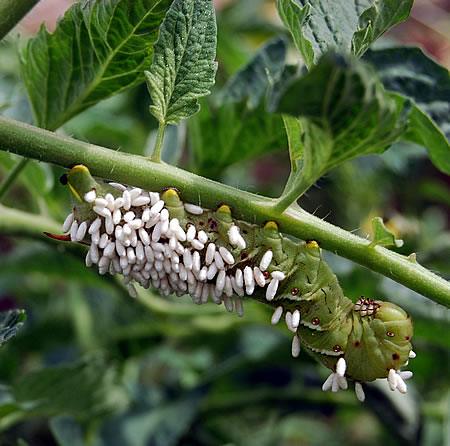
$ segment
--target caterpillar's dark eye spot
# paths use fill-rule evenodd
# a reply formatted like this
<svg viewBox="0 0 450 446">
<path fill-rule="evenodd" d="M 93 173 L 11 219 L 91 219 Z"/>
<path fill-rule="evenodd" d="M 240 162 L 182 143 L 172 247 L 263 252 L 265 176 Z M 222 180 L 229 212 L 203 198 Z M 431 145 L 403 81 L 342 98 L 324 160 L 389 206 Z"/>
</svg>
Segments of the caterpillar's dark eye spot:
<svg viewBox="0 0 450 446">
<path fill-rule="evenodd" d="M 269 272 L 265 271 L 264 272 L 263 274 L 265 279 L 268 279 L 270 276 Z"/>
<path fill-rule="evenodd" d="M 315 317 L 317 318 L 313 318 L 311 322 L 312 322 L 313 325 L 318 325 L 320 321 L 319 318 Z M 340 347 L 339 348 L 340 350 Z"/>
<path fill-rule="evenodd" d="M 341 346 L 337 345 L 336 344 L 333 348 L 333 351 L 336 352 L 340 352 L 341 350 Z"/>
<path fill-rule="evenodd" d="M 60 183 L 63 185 L 67 185 L 68 181 L 67 174 L 63 174 L 59 179 Z"/>
<path fill-rule="evenodd" d="M 243 260 L 247 258 L 247 254 L 246 253 L 242 253 L 240 257 L 241 257 L 241 260 Z"/>
<path fill-rule="evenodd" d="M 395 352 L 392 356 L 393 360 L 397 360 L 400 359 L 400 356 L 396 353 Z"/>
<path fill-rule="evenodd" d="M 405 340 L 409 341 L 410 340 L 410 336 L 408 335 L 406 335 L 405 338 Z"/>
<path fill-rule="evenodd" d="M 203 221 L 199 221 L 199 226 L 204 226 L 204 222 Z"/>
<path fill-rule="evenodd" d="M 297 287 L 295 287 L 291 290 L 291 294 L 295 296 L 296 295 L 297 295 L 299 291 Z"/>
<path fill-rule="evenodd" d="M 389 337 L 393 337 L 396 335 L 394 333 L 389 331 L 390 332 L 388 332 L 385 334 Z"/>
<path fill-rule="evenodd" d="M 357 340 L 354 344 L 354 345 L 356 348 L 360 347 L 360 342 L 358 341 Z"/>
</svg>

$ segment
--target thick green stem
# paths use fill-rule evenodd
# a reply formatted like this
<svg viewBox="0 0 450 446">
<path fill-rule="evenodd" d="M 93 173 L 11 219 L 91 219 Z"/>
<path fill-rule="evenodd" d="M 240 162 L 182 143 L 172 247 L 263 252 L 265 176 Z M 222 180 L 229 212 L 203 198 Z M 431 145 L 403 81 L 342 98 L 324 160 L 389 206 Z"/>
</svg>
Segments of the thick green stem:
<svg viewBox="0 0 450 446">
<path fill-rule="evenodd" d="M 328 223 L 296 207 L 292 207 L 281 214 L 274 209 L 275 200 L 263 197 L 206 179 L 175 167 L 160 163 L 155 163 L 143 157 L 115 151 L 65 137 L 15 121 L 0 118 L 0 138 L 3 150 L 7 150 L 29 158 L 52 163 L 68 168 L 77 163 L 86 164 L 93 174 L 102 177 L 151 190 L 161 190 L 168 186 L 173 186 L 180 190 L 182 199 L 212 209 L 224 202 L 232 206 L 234 217 L 258 224 L 262 224 L 269 219 L 277 221 L 281 231 L 302 239 L 315 239 L 325 249 L 354 261 L 386 276 L 424 295 L 437 302 L 450 307 L 450 283 L 406 257 L 379 246 L 370 247 L 370 241 L 366 240 Z"/>
<path fill-rule="evenodd" d="M 164 136 L 167 125 L 163 123 L 159 123 L 159 125 L 153 153 L 151 157 L 151 161 L 159 163 L 160 161 L 161 163 L 161 155 L 163 143 Z"/>
<path fill-rule="evenodd" d="M 0 0 L 0 40 L 3 39 L 14 26 L 37 4 L 39 0 Z"/>
<path fill-rule="evenodd" d="M 26 166 L 29 160 L 25 158 L 21 158 L 13 168 L 8 174 L 4 180 L 0 185 L 0 203 L 1 203 L 4 196 L 9 188 L 13 183 L 21 172 Z"/>
</svg>

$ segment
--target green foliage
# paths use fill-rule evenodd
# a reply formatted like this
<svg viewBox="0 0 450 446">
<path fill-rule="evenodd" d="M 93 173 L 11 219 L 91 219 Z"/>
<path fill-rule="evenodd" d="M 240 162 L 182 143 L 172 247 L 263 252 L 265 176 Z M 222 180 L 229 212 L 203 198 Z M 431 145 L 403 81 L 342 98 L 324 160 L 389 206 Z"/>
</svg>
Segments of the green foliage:
<svg viewBox="0 0 450 446">
<path fill-rule="evenodd" d="M 155 51 L 152 65 L 149 71 L 145 72 L 148 87 L 154 103 L 149 109 L 161 124 L 178 124 L 180 120 L 199 112 L 200 106 L 197 99 L 210 93 L 209 89 L 213 86 L 217 65 L 214 61 L 215 57 L 217 40 L 217 32 L 215 19 L 214 8 L 210 0 L 175 0 L 170 8 L 160 29 L 158 39 L 155 45 Z"/>
<path fill-rule="evenodd" d="M 345 57 L 330 53 L 322 58 L 318 64 L 306 75 L 292 81 L 280 92 L 276 92 L 273 97 L 272 106 L 275 111 L 289 114 L 300 119 L 298 126 L 291 122 L 287 129 L 291 143 L 290 152 L 294 164 L 293 175 L 290 179 L 284 194 L 296 194 L 297 198 L 325 173 L 340 164 L 358 156 L 373 153 L 381 153 L 400 137 L 405 130 L 408 105 L 404 103 L 398 103 L 387 94 L 370 66 L 349 56 Z"/>
<path fill-rule="evenodd" d="M 195 162 L 195 169 L 202 174 L 213 177 L 219 177 L 223 169 L 236 162 L 254 158 L 277 149 L 283 149 L 286 144 L 286 139 L 282 124 L 281 116 L 265 113 L 265 97 L 274 82 L 278 81 L 282 75 L 286 57 L 286 41 L 281 38 L 276 38 L 263 45 L 249 62 L 230 78 L 221 91 L 216 104 L 211 103 L 205 103 L 201 111 L 189 121 L 190 140 Z"/>
<path fill-rule="evenodd" d="M 100 416 L 122 410 L 127 405 L 127 398 L 123 388 L 119 385 L 117 371 L 113 364 L 108 363 L 101 355 L 93 354 L 73 364 L 40 370 L 19 378 L 9 390 L 14 403 L 14 410 L 22 412 L 22 417 L 33 413 L 48 416 L 53 416 L 62 413 L 68 414 L 87 421 L 91 416 Z M 73 398 L 75 390 L 77 397 Z"/>
<path fill-rule="evenodd" d="M 239 102 L 244 101 L 250 110 L 255 108 L 260 104 L 270 85 L 280 79 L 285 62 L 286 57 L 287 45 L 284 39 L 280 38 L 275 38 L 270 41 L 261 47 L 251 60 L 234 75 L 230 79 L 221 91 L 221 95 L 222 101 Z"/>
<path fill-rule="evenodd" d="M 393 247 L 391 246 L 399 247 L 403 246 L 403 241 L 395 239 L 394 234 L 388 230 L 384 224 L 382 219 L 379 217 L 375 217 L 372 221 L 373 238 L 370 246 L 382 245 L 381 246 Z"/>
<path fill-rule="evenodd" d="M 55 417 L 50 420 L 50 427 L 53 434 L 59 445 L 60 446 L 85 446 L 82 436 L 81 428 L 74 419 L 70 416 L 63 415 Z"/>
<path fill-rule="evenodd" d="M 157 406 L 152 410 L 129 414 L 116 420 L 115 426 L 109 426 L 103 438 L 104 446 L 119 446 L 121 441 L 130 446 L 137 446 L 150 444 L 156 446 L 174 446 L 178 444 L 180 439 L 187 433 L 198 413 L 205 392 L 199 388 L 195 390 L 184 392 L 181 397 L 163 403 Z M 121 436 L 123 440 L 118 441 Z"/>
<path fill-rule="evenodd" d="M 31 194 L 34 200 L 38 202 L 43 194 L 47 194 L 51 190 L 54 185 L 54 179 L 52 175 L 49 166 L 41 163 L 32 162 L 28 162 L 26 167 L 21 174 L 18 180 L 18 183 L 23 183 Z M 0 152 L 0 167 L 7 171 L 11 171 L 20 160 L 16 155 L 5 152 Z"/>
<path fill-rule="evenodd" d="M 358 22 L 358 30 L 353 34 L 352 41 L 352 52 L 359 57 L 363 55 L 369 48 L 371 44 L 392 27 L 398 23 L 407 19 L 410 13 L 413 4 L 413 0 L 375 0 L 371 6 L 360 15 Z"/>
<path fill-rule="evenodd" d="M 52 35 L 43 29 L 27 45 L 21 56 L 22 71 L 37 125 L 53 130 L 77 115 L 63 131 L 84 140 L 142 155 L 148 154 L 156 122 L 147 113 L 150 99 L 143 83 L 146 71 L 153 102 L 152 113 L 164 123 L 187 123 L 167 130 L 163 151 L 175 150 L 178 163 L 199 173 L 273 196 L 289 172 L 288 148 L 292 170 L 282 198 L 287 206 L 307 189 L 301 200 L 303 216 L 309 212 L 365 237 L 374 228 L 373 245 L 392 246 L 406 256 L 417 251 L 417 261 L 449 278 L 450 239 L 447 208 L 449 201 L 447 178 L 426 162 L 425 146 L 433 163 L 444 173 L 449 173 L 449 72 L 416 48 L 366 49 L 387 30 L 407 16 L 413 1 L 277 0 L 277 9 L 309 71 L 300 75 L 301 67 L 288 65 L 299 56 L 291 53 L 278 25 L 267 21 L 265 0 L 237 0 L 217 13 L 219 71 L 214 89 L 216 25 L 211 1 L 84 0 L 73 5 Z M 447 378 L 438 365 L 449 361 L 448 311 L 398 284 L 326 252 L 325 256 L 349 298 L 356 300 L 361 294 L 401 305 L 414 317 L 414 347 L 418 357 L 409 364 L 414 373 L 406 399 L 399 399 L 375 384 L 365 385 L 366 403 L 360 406 L 351 393 L 325 394 L 319 390 L 325 372 L 302 353 L 297 360 L 289 357 L 291 335 L 282 327 L 269 327 L 270 313 L 261 303 L 245 302 L 245 318 L 239 319 L 213 304 L 196 307 L 186 297 L 161 297 L 145 289 L 135 301 L 125 297 L 121 285 L 108 275 L 102 276 L 84 267 L 84 246 L 56 243 L 39 236 L 44 230 L 59 231 L 60 223 L 71 208 L 66 190 L 57 182 L 64 170 L 41 163 L 29 163 L 7 195 L 6 204 L 28 211 L 9 228 L 0 206 L 0 301 L 7 308 L 25 308 L 29 317 L 17 336 L 0 349 L 0 444 L 48 446 L 51 434 L 60 446 L 235 445 L 270 446 L 282 444 L 372 446 L 383 444 L 409 446 L 443 444 L 449 415 Z M 30 121 L 15 60 L 15 40 L 11 38 L 0 45 L 0 112 L 26 122 Z M 4 313 L 3 341 L 10 338 L 22 324 L 20 310 Z M 0 151 L 0 180 L 6 177 L 17 158 Z M 88 107 L 124 90 L 128 91 L 87 111 Z M 167 137 L 177 131 L 176 149 Z M 267 97 L 277 112 L 267 113 Z M 364 54 L 364 64 L 349 56 Z M 107 165 L 113 177 L 116 165 Z M 75 152 L 66 155 L 77 163 Z M 309 187 L 321 177 L 318 187 Z"/>
<path fill-rule="evenodd" d="M 282 21 L 291 33 L 295 44 L 302 56 L 306 66 L 310 68 L 326 53 L 331 49 L 343 52 L 347 52 L 351 49 L 355 55 L 360 56 L 366 51 L 371 44 L 395 24 L 407 19 L 414 0 L 374 0 L 353 1 L 341 0 L 331 2 L 327 0 L 277 0 L 276 5 Z"/>
<path fill-rule="evenodd" d="M 22 73 L 34 113 L 36 124 L 40 127 L 53 130 L 80 112 L 102 100 L 142 82 L 144 69 L 148 66 L 153 54 L 153 44 L 156 39 L 158 29 L 171 2 L 167 0 L 136 0 L 130 4 L 127 0 L 83 1 L 72 6 L 58 25 L 54 33 L 50 35 L 43 25 L 38 35 L 29 41 L 21 56 Z"/>
<path fill-rule="evenodd" d="M 23 324 L 26 319 L 26 315 L 24 310 L 13 310 L 9 311 L 0 313 L 0 347 L 10 340 L 12 337 L 16 335 L 18 330 L 22 327 Z"/>
<path fill-rule="evenodd" d="M 413 100 L 415 104 L 409 117 L 410 121 L 409 129 L 402 139 L 419 144 L 427 148 L 431 159 L 436 166 L 445 173 L 450 174 L 450 147 L 447 140 L 450 135 L 450 78 L 448 70 L 429 57 L 420 48 L 404 47 L 391 48 L 369 51 L 364 58 L 374 65 L 386 89 Z"/>
</svg>

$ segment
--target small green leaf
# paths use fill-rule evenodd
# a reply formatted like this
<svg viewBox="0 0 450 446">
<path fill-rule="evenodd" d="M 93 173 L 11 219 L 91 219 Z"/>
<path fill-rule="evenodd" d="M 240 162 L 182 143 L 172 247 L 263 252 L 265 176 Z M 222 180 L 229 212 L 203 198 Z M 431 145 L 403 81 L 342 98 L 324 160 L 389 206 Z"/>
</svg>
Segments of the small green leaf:
<svg viewBox="0 0 450 446">
<path fill-rule="evenodd" d="M 352 40 L 352 51 L 357 57 L 361 57 L 367 50 L 371 44 L 392 27 L 398 23 L 406 20 L 409 16 L 414 0 L 377 0 L 359 17 L 358 30 L 354 34 Z"/>
<path fill-rule="evenodd" d="M 395 239 L 394 234 L 387 229 L 383 222 L 382 217 L 374 217 L 372 221 L 373 239 L 370 246 L 374 246 L 378 245 L 386 247 L 390 247 L 392 246 L 399 247 L 403 246 L 403 240 Z"/>
<path fill-rule="evenodd" d="M 402 135 L 406 128 L 406 119 L 409 108 L 406 100 L 396 101 L 386 92 L 370 66 L 350 56 L 344 57 L 329 53 L 306 75 L 291 82 L 281 93 L 277 92 L 272 96 L 271 105 L 273 110 L 300 118 L 297 134 L 293 134 L 296 126 L 288 128 L 290 141 L 303 141 L 303 149 L 291 150 L 292 162 L 298 162 L 298 168 L 293 170 L 284 193 L 285 205 L 289 205 L 305 192 L 318 178 L 331 169 L 344 162 L 361 155 L 383 152 Z"/>
<path fill-rule="evenodd" d="M 39 127 L 54 130 L 78 113 L 100 101 L 135 85 L 143 80 L 143 68 L 150 63 L 158 29 L 171 2 L 170 0 L 87 0 L 74 4 L 66 13 L 53 34 L 49 34 L 43 26 L 37 36 L 29 41 L 21 56 L 22 73 L 33 110 L 36 122 Z"/>
<path fill-rule="evenodd" d="M 217 30 L 214 9 L 211 0 L 175 0 L 169 10 L 160 29 L 153 60 L 150 70 L 145 72 L 148 88 L 154 103 L 150 108 L 151 113 L 156 117 L 161 124 L 172 124 L 177 125 L 179 121 L 196 113 L 201 109 L 197 98 L 210 94 L 209 90 L 214 84 L 217 64 L 214 60 L 215 56 L 217 39 Z"/>
<path fill-rule="evenodd" d="M 419 144 L 427 148 L 431 159 L 435 166 L 444 172 L 450 175 L 450 147 L 448 141 L 450 137 L 450 79 L 448 70 L 429 57 L 420 48 L 402 47 L 397 47 L 373 51 L 369 51 L 364 58 L 375 66 L 385 88 L 396 93 L 414 100 L 416 105 L 411 112 L 409 129 L 401 139 Z"/>
<path fill-rule="evenodd" d="M 24 310 L 14 309 L 16 310 L 12 310 L 0 313 L 0 347 L 2 346 L 14 336 L 16 335 L 18 330 L 22 327 L 23 324 L 26 319 L 26 315 Z"/>
<path fill-rule="evenodd" d="M 315 53 L 311 41 L 305 37 L 304 30 L 310 18 L 310 14 L 311 4 L 307 3 L 304 7 L 292 0 L 277 0 L 276 5 L 279 16 L 292 35 L 294 42 L 298 50 L 304 59 L 305 65 L 309 68 L 313 67 Z"/>
<path fill-rule="evenodd" d="M 414 0 L 337 0 L 332 2 L 328 0 L 277 0 L 276 5 L 281 19 L 292 35 L 295 44 L 304 59 L 306 66 L 310 68 L 326 53 L 331 50 L 337 50 L 341 52 L 347 52 L 351 50 L 358 56 L 362 55 L 368 46 L 395 24 L 407 18 Z"/>
</svg>

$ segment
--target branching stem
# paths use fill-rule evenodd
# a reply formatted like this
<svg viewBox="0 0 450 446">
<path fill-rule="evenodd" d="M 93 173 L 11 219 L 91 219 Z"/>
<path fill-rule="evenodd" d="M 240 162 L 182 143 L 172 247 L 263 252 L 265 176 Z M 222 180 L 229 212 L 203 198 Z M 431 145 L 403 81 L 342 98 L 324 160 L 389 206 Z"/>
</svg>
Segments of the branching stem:
<svg viewBox="0 0 450 446">
<path fill-rule="evenodd" d="M 151 190 L 160 191 L 170 185 L 180 190 L 182 199 L 212 209 L 224 202 L 232 206 L 234 217 L 258 224 L 262 224 L 268 220 L 276 220 L 282 232 L 303 239 L 313 239 L 318 241 L 322 248 L 349 259 L 380 273 L 437 302 L 450 307 L 450 283 L 408 258 L 380 246 L 371 247 L 369 241 L 348 232 L 306 212 L 293 205 L 281 214 L 274 209 L 275 200 L 250 193 L 201 177 L 173 166 L 153 162 L 146 158 L 108 149 L 72 139 L 15 121 L 0 117 L 0 139 L 2 143 L 1 149 L 13 152 L 25 157 L 55 164 L 68 168 L 78 163 L 86 164 L 94 175 Z"/>
</svg>

